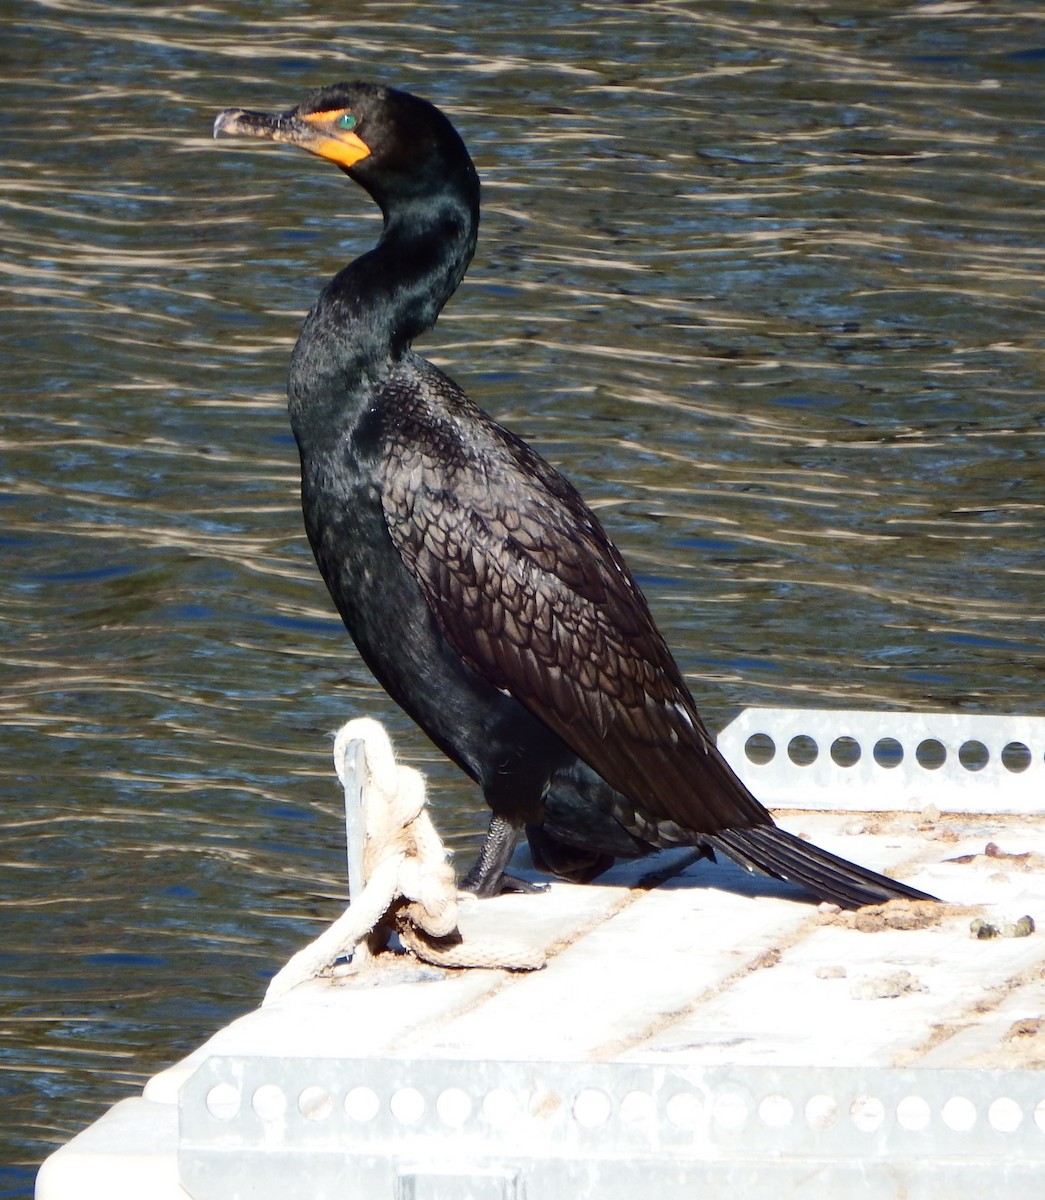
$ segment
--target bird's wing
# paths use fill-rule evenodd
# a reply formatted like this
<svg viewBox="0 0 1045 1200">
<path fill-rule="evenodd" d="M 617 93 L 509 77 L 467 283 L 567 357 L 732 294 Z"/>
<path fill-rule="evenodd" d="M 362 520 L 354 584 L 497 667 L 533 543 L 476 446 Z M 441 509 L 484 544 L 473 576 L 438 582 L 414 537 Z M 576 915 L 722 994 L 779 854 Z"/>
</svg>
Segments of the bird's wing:
<svg viewBox="0 0 1045 1200">
<path fill-rule="evenodd" d="M 767 820 L 765 812 L 724 763 L 702 723 L 680 673 L 649 612 L 646 601 L 615 547 L 572 485 L 524 443 L 486 418 L 444 376 L 437 376 L 441 404 L 397 402 L 395 427 L 386 429 L 382 498 L 389 532 L 451 646 L 472 669 L 519 700 L 551 728 L 608 783 L 653 816 L 701 833 Z M 465 419 L 453 419 L 456 406 Z"/>
</svg>

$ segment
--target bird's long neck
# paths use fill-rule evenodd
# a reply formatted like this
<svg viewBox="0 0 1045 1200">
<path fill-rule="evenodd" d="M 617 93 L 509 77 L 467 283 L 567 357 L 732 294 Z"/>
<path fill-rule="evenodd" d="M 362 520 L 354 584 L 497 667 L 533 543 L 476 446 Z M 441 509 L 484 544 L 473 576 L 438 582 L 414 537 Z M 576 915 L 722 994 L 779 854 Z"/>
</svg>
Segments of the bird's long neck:
<svg viewBox="0 0 1045 1200">
<path fill-rule="evenodd" d="M 299 443 L 327 435 L 356 421 L 372 401 L 375 387 L 409 347 L 412 340 L 433 326 L 441 310 L 462 279 L 474 251 L 478 225 L 478 202 L 450 190 L 384 205 L 385 225 L 378 245 L 339 272 L 324 289 L 307 318 L 293 356 L 288 394 L 291 418 Z"/>
</svg>

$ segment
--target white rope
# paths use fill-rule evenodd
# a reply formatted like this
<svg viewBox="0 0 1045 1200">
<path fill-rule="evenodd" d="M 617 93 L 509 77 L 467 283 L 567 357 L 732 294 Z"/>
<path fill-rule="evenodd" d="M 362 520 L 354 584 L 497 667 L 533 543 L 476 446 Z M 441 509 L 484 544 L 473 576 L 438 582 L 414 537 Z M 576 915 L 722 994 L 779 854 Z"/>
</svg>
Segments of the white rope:
<svg viewBox="0 0 1045 1200">
<path fill-rule="evenodd" d="M 371 950 L 383 949 L 393 928 L 406 948 L 425 961 L 444 967 L 477 967 L 532 971 L 544 965 L 544 955 L 529 946 L 506 942 L 466 943 L 458 929 L 458 908 L 455 875 L 425 806 L 424 776 L 411 768 L 397 765 L 387 733 L 376 720 L 361 718 L 349 722 L 335 735 L 334 764 L 343 785 L 349 782 L 345 759 L 351 745 L 360 740 L 365 748 L 364 819 L 366 833 L 363 857 L 364 890 L 322 935 L 292 957 L 271 981 L 263 1003 L 269 1004 L 305 981 L 326 972 L 337 959 L 351 954 L 357 966 L 366 961 Z"/>
</svg>

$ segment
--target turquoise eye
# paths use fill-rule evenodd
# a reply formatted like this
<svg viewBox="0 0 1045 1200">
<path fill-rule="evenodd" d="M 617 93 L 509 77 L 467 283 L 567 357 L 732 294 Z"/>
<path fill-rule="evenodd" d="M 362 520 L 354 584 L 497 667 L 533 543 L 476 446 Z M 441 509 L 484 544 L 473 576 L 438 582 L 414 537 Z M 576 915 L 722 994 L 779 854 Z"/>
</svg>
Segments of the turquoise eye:
<svg viewBox="0 0 1045 1200">
<path fill-rule="evenodd" d="M 350 131 L 357 125 L 357 119 L 352 113 L 344 113 L 336 120 L 336 126 L 343 130 Z"/>
</svg>

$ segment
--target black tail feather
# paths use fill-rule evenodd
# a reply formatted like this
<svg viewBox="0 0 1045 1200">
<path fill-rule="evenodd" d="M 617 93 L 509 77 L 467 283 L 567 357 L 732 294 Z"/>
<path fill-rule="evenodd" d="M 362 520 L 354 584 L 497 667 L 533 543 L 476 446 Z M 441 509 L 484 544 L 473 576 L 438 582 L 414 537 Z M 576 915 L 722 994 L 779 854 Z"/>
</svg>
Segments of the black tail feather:
<svg viewBox="0 0 1045 1200">
<path fill-rule="evenodd" d="M 774 825 L 759 825 L 750 828 L 725 830 L 706 837 L 709 842 L 747 870 L 755 870 L 798 884 L 820 898 L 850 909 L 902 897 L 919 900 L 937 899 L 910 886 L 857 865 L 801 839 Z"/>
</svg>

